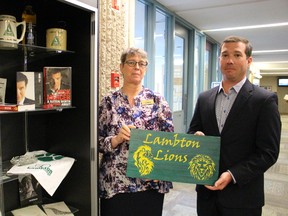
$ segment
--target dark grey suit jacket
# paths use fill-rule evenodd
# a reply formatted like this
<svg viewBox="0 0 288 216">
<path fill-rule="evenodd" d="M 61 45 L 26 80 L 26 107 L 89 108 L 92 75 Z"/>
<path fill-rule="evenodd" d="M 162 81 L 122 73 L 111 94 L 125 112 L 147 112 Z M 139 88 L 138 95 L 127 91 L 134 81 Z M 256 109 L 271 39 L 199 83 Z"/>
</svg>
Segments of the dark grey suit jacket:
<svg viewBox="0 0 288 216">
<path fill-rule="evenodd" d="M 230 111 L 221 134 L 218 129 L 215 111 L 215 102 L 219 86 L 200 94 L 196 105 L 195 110 L 188 132 L 193 134 L 197 131 L 201 131 L 206 135 L 221 137 L 221 146 L 219 176 L 229 169 L 234 176 L 237 182 L 236 184 L 230 183 L 224 190 L 214 192 L 207 189 L 201 185 L 197 185 L 196 189 L 198 196 L 208 197 L 213 193 L 218 193 L 218 200 L 224 207 L 241 208 L 260 207 L 264 205 L 264 172 L 275 163 L 278 157 L 281 129 L 280 115 L 278 109 L 278 100 L 277 95 L 252 84 L 247 80 L 241 89 Z"/>
<path fill-rule="evenodd" d="M 35 100 L 30 99 L 25 97 L 23 104 L 35 104 Z"/>
</svg>

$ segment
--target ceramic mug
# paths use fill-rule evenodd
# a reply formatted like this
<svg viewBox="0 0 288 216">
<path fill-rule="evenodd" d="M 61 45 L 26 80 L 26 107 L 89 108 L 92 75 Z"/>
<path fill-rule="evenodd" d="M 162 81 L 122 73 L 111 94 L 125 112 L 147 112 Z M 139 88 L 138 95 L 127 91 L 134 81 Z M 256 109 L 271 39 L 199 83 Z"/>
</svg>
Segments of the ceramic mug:
<svg viewBox="0 0 288 216">
<path fill-rule="evenodd" d="M 51 29 L 47 29 L 46 34 L 46 47 L 49 48 L 53 49 L 66 50 L 67 42 L 67 32 L 65 29 L 57 28 L 49 28 Z"/>
<path fill-rule="evenodd" d="M 17 22 L 15 17 L 10 15 L 0 15 L 0 47 L 3 48 L 7 47 L 8 48 L 17 48 L 19 42 L 22 41 L 25 35 L 26 29 L 26 23 L 25 21 L 19 22 Z M 17 37 L 17 27 L 22 25 L 23 26 L 22 31 L 20 38 Z"/>
</svg>

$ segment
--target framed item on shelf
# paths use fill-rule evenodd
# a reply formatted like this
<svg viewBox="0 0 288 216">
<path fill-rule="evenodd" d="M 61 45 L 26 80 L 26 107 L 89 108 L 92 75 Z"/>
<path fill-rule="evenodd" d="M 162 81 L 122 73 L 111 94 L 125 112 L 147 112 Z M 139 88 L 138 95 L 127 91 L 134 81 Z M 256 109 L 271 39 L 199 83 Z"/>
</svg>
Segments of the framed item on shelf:
<svg viewBox="0 0 288 216">
<path fill-rule="evenodd" d="M 7 79 L 3 78 L 0 78 L 0 104 L 5 103 L 5 99 L 6 89 Z"/>
<path fill-rule="evenodd" d="M 17 72 L 16 86 L 17 90 L 17 104 L 35 104 L 36 107 L 42 107 L 43 103 L 43 73 L 41 72 Z"/>
<path fill-rule="evenodd" d="M 70 67 L 44 67 L 44 78 L 45 82 L 44 89 L 44 104 L 51 104 L 54 106 L 59 107 L 64 107 L 71 106 L 72 102 L 71 103 L 72 81 L 72 68 Z"/>
<path fill-rule="evenodd" d="M 42 191 L 41 186 L 34 176 L 30 174 L 26 174 L 28 175 L 20 175 L 18 176 L 19 184 L 19 191 L 20 203 L 22 207 L 27 206 L 33 204 L 38 204 L 42 203 Z"/>
</svg>

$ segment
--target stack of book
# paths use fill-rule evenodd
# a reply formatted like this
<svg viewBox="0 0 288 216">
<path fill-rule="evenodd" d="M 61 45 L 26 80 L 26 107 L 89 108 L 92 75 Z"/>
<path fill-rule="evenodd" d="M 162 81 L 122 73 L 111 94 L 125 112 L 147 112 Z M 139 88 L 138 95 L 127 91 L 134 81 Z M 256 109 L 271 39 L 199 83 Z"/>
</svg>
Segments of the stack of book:
<svg viewBox="0 0 288 216">
<path fill-rule="evenodd" d="M 68 107 L 72 105 L 71 95 L 72 91 L 72 67 L 47 67 L 49 66 L 43 68 L 43 72 L 17 72 L 16 77 L 16 82 L 17 102 L 13 103 L 5 102 L 5 98 L 7 79 L 5 78 L 0 78 L 0 111 L 25 111 L 34 110 L 37 108 L 43 108 L 64 107 Z"/>
<path fill-rule="evenodd" d="M 1 104 L 0 105 L 0 111 L 24 111 L 35 110 L 35 104 L 31 104 L 21 105 L 9 103 L 3 103 Z"/>
</svg>

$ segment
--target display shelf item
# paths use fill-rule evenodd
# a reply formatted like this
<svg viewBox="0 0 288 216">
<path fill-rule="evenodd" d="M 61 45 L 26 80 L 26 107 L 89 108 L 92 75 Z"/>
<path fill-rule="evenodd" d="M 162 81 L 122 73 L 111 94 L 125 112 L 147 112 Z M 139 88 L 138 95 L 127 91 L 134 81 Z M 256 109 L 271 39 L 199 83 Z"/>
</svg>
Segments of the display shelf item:
<svg viewBox="0 0 288 216">
<path fill-rule="evenodd" d="M 45 211 L 43 207 L 43 206 L 48 205 L 48 206 L 52 204 L 62 204 L 62 206 L 64 202 L 62 201 L 58 202 L 52 199 L 48 198 L 43 198 L 43 203 L 41 204 L 36 205 L 32 205 L 28 206 L 28 207 L 33 208 L 37 207 L 37 209 L 42 211 L 44 213 Z M 71 213 L 72 214 L 74 214 L 78 212 L 80 210 L 76 208 L 66 204 L 65 203 L 65 207 L 67 207 Z M 6 212 L 5 216 L 13 216 L 15 215 L 11 212 L 15 212 L 14 210 L 10 212 Z M 63 212 L 57 211 L 58 214 L 54 213 L 57 215 L 64 215 L 64 214 Z M 17 208 L 16 212 L 20 212 L 21 214 L 21 208 L 19 208 L 18 210 Z M 54 211 L 56 210 L 54 209 L 53 209 Z M 65 215 L 69 215 L 67 214 L 65 214 Z M 27 208 L 27 207 L 23 207 L 26 208 Z M 2 215 L 4 216 L 4 214 Z"/>
<path fill-rule="evenodd" d="M 2 199 L 0 199 L 0 216 L 4 216 L 4 200 Z M 2 177 L 3 175 L 1 174 L 0 183 L 0 197 L 3 197 L 3 185 L 2 181 L 3 183 Z M 0 146 L 0 173 L 3 173 L 2 172 L 2 159 L 1 144 Z"/>
</svg>

